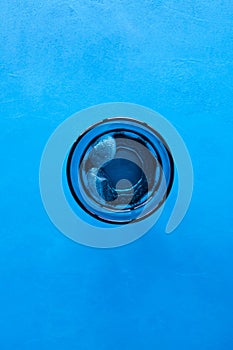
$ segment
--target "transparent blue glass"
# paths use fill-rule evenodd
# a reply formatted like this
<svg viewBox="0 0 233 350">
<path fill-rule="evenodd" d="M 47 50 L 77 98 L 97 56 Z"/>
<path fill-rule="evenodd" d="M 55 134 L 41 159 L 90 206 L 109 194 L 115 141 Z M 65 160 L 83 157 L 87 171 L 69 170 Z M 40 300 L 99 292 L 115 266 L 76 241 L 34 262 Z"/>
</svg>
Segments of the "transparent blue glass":
<svg viewBox="0 0 233 350">
<path fill-rule="evenodd" d="M 119 117 L 104 120 L 88 128 L 74 143 L 70 151 L 67 162 L 66 171 L 69 188 L 77 204 L 89 214 L 101 221 L 116 224 L 123 224 L 143 219 L 159 208 L 166 199 L 172 186 L 174 174 L 174 165 L 170 151 L 164 140 L 157 132 L 147 125 L 134 119 Z"/>
</svg>

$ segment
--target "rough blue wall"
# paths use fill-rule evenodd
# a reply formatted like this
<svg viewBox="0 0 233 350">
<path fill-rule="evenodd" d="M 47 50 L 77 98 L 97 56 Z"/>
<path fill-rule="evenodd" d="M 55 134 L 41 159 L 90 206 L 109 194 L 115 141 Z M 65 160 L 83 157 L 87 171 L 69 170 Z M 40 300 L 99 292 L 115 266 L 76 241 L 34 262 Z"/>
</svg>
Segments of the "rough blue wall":
<svg viewBox="0 0 233 350">
<path fill-rule="evenodd" d="M 233 292 L 232 269 L 233 265 L 232 198 L 232 175 L 233 41 L 233 4 L 231 0 L 188 0 L 80 1 L 0 0 L 0 59 L 1 197 L 0 273 L 0 346 L 1 350 L 56 349 L 104 350 L 111 349 L 154 349 L 165 350 L 176 349 L 231 350 L 233 346 L 232 326 L 233 322 Z M 79 246 L 58 233 L 49 221 L 40 202 L 38 183 L 38 171 L 41 153 L 47 139 L 56 126 L 71 114 L 83 108 L 109 101 L 124 101 L 142 104 L 158 111 L 174 124 L 185 140 L 192 156 L 195 173 L 195 185 L 193 201 L 188 214 L 181 226 L 172 236 L 152 232 L 133 244 L 116 250 L 97 250 Z"/>
</svg>

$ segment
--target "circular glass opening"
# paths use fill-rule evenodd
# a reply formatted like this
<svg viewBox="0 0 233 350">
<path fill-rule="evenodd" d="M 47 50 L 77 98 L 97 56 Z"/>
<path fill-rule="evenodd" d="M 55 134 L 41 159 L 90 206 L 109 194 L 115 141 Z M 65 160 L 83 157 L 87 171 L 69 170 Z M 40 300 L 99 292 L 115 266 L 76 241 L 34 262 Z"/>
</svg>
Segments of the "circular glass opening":
<svg viewBox="0 0 233 350">
<path fill-rule="evenodd" d="M 70 190 L 74 198 L 81 208 L 94 217 L 105 222 L 121 224 L 143 219 L 160 207 L 167 197 L 172 185 L 174 173 L 173 161 L 167 145 L 160 135 L 147 125 L 136 120 L 128 118 L 117 117 L 104 120 L 100 123 L 93 125 L 80 136 L 72 147 L 68 157 L 67 166 L 67 177 Z"/>
</svg>

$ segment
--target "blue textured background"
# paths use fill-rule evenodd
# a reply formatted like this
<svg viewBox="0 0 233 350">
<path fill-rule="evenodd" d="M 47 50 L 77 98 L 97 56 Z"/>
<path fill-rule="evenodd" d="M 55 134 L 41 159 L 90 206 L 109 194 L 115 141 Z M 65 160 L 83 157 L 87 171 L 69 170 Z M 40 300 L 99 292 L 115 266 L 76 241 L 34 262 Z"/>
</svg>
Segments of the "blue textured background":
<svg viewBox="0 0 233 350">
<path fill-rule="evenodd" d="M 233 241 L 232 218 L 232 177 L 233 39 L 233 2 L 229 0 L 200 1 L 186 0 L 79 1 L 75 0 L 2 0 L 0 8 L 0 56 L 1 192 L 0 280 L 0 350 L 54 349 L 83 350 L 154 349 L 165 350 L 178 349 L 233 350 Z M 195 186 L 192 204 L 187 216 L 176 232 L 169 236 L 153 231 L 131 245 L 113 250 L 97 250 L 78 245 L 59 233 L 50 222 L 42 206 L 38 184 L 38 171 L 41 153 L 46 141 L 55 127 L 74 112 L 92 105 L 111 101 L 125 101 L 141 104 L 157 110 L 172 122 L 183 137 L 190 151 L 195 171 Z"/>
</svg>

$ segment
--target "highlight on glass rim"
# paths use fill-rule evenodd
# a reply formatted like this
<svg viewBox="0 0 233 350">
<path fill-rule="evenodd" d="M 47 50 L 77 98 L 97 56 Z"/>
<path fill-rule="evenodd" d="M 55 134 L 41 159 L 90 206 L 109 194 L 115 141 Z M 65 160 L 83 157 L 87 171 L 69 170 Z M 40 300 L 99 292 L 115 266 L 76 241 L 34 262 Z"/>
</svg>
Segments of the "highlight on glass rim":
<svg viewBox="0 0 233 350">
<path fill-rule="evenodd" d="M 179 225 L 186 213 L 192 196 L 193 178 L 192 163 L 187 149 L 181 137 L 173 126 L 163 117 L 156 112 L 143 106 L 123 102 L 98 105 L 79 112 L 64 121 L 51 136 L 47 143 L 42 156 L 40 170 L 40 182 L 41 196 L 46 210 L 51 220 L 58 229 L 67 236 L 77 242 L 89 246 L 103 248 L 111 248 L 127 244 L 137 239 L 143 235 L 156 224 L 163 210 L 171 192 L 176 188 L 177 196 L 172 212 L 168 214 L 169 218 L 165 232 L 170 233 Z"/>
</svg>

